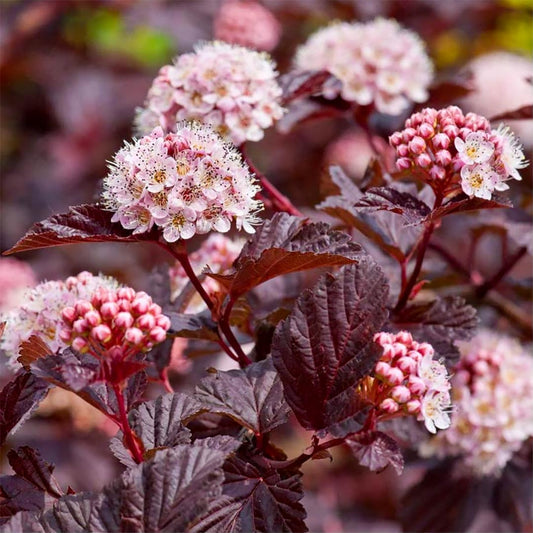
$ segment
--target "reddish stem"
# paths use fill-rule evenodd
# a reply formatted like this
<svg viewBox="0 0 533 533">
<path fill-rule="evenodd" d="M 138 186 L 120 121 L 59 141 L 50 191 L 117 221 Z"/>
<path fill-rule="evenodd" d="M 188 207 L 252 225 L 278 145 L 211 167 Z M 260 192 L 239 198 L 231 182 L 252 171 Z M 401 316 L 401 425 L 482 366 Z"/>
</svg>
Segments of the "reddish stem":
<svg viewBox="0 0 533 533">
<path fill-rule="evenodd" d="M 247 164 L 252 172 L 255 174 L 264 190 L 270 198 L 272 207 L 278 211 L 286 212 L 292 215 L 302 217 L 303 215 L 292 203 L 289 199 L 278 190 L 268 179 L 265 175 L 258 170 L 246 154 L 244 144 L 239 147 L 244 160 Z"/>
<path fill-rule="evenodd" d="M 142 451 L 134 436 L 128 420 L 123 394 L 118 385 L 113 384 L 113 389 L 116 397 L 119 410 L 120 419 L 120 426 L 124 436 L 124 442 L 128 448 L 132 456 L 137 463 L 141 463 L 144 461 Z"/>
<path fill-rule="evenodd" d="M 161 382 L 167 392 L 171 393 L 175 393 L 169 381 L 168 376 L 168 370 L 169 369 L 165 368 L 161 370 L 160 375 Z"/>
</svg>

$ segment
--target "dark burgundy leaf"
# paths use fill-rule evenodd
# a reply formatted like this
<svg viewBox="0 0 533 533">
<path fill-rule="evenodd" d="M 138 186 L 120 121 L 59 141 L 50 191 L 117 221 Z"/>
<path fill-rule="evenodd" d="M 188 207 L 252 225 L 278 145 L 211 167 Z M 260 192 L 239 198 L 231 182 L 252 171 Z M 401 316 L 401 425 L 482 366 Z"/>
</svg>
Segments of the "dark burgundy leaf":
<svg viewBox="0 0 533 533">
<path fill-rule="evenodd" d="M 39 513 L 28 511 L 19 512 L 10 518 L 7 522 L 3 523 L 0 517 L 0 524 L 2 527 L 2 533 L 47 533 L 39 521 Z"/>
<path fill-rule="evenodd" d="M 284 399 L 282 384 L 270 358 L 264 361 L 254 363 L 243 370 L 232 370 L 225 372 L 218 371 L 202 380 L 195 390 L 195 397 L 203 407 L 209 411 L 229 416 L 257 434 L 263 434 L 284 423 L 288 419 L 289 408 Z"/>
<path fill-rule="evenodd" d="M 47 394 L 49 386 L 47 382 L 37 377 L 30 372 L 25 370 L 20 370 L 16 375 L 0 392 L 0 446 L 4 443 L 9 433 L 16 430 L 31 414 Z"/>
<path fill-rule="evenodd" d="M 4 531 L 4 526 L 8 532 L 9 530 L 6 525 L 2 525 L 10 517 L 22 511 L 40 512 L 45 506 L 45 493 L 34 486 L 29 482 L 17 476 L 0 476 L 0 522 L 1 530 Z"/>
<path fill-rule="evenodd" d="M 401 475 L 404 465 L 403 457 L 399 446 L 397 442 L 386 434 L 379 431 L 370 431 L 357 434 L 346 439 L 346 443 L 351 449 L 355 457 L 362 466 L 366 466 L 372 471 L 381 471 L 389 465 L 393 467 L 397 474 Z"/>
<path fill-rule="evenodd" d="M 16 474 L 32 484 L 39 490 L 57 498 L 64 493 L 53 476 L 54 466 L 45 461 L 39 452 L 27 446 L 22 446 L 15 450 L 10 450 L 7 455 L 10 464 Z"/>
<path fill-rule="evenodd" d="M 191 431 L 196 443 L 199 439 L 204 440 L 207 438 L 221 436 L 231 436 L 237 438 L 241 434 L 243 430 L 242 426 L 227 416 L 208 412 L 200 414 L 186 425 Z"/>
<path fill-rule="evenodd" d="M 171 357 L 172 348 L 174 341 L 173 337 L 169 336 L 161 343 L 154 346 L 146 355 L 147 360 L 153 363 L 157 371 L 160 372 L 167 368 L 170 363 Z"/>
<path fill-rule="evenodd" d="M 303 98 L 322 94 L 325 82 L 333 83 L 335 79 L 329 71 L 321 70 L 313 70 L 311 71 L 293 71 L 281 76 L 279 82 L 283 92 L 282 97 L 282 104 L 285 105 L 299 98 Z"/>
<path fill-rule="evenodd" d="M 232 454 L 224 464 L 223 496 L 211 504 L 207 513 L 195 520 L 190 529 L 191 533 L 228 533 L 236 531 L 251 532 L 306 532 L 307 528 L 304 521 L 306 513 L 300 502 L 303 495 L 300 479 L 302 474 L 292 472 L 283 476 L 278 472 L 263 464 L 249 462 L 246 458 Z"/>
<path fill-rule="evenodd" d="M 495 209 L 513 207 L 509 199 L 496 195 L 495 194 L 491 200 L 487 200 L 479 198 L 469 198 L 464 195 L 460 195 L 442 206 L 436 209 L 428 216 L 426 220 L 437 221 L 443 217 L 453 213 L 465 212 L 483 209 Z"/>
<path fill-rule="evenodd" d="M 171 333 L 179 337 L 183 337 L 193 339 L 200 339 L 209 340 L 217 342 L 219 338 L 217 334 L 217 324 L 206 314 L 200 314 L 196 315 L 171 312 L 167 314 L 171 321 L 170 333 Z"/>
<path fill-rule="evenodd" d="M 404 225 L 413 225 L 421 223 L 431 210 L 429 206 L 424 202 L 411 194 L 405 192 L 401 192 L 391 187 L 373 187 L 366 191 L 364 195 L 354 204 L 354 208 L 359 212 L 371 211 L 388 211 L 400 215 L 404 221 Z"/>
<path fill-rule="evenodd" d="M 221 283 L 231 295 L 235 299 L 259 284 L 281 275 L 326 266 L 340 266 L 355 262 L 361 254 L 361 246 L 352 241 L 349 235 L 331 229 L 326 223 L 316 223 L 306 224 L 304 220 L 284 213 L 276 213 L 272 219 L 266 221 L 244 247 L 234 264 L 235 273 L 227 275 L 208 274 Z"/>
<path fill-rule="evenodd" d="M 493 481 L 489 478 L 476 479 L 467 474 L 461 464 L 453 464 L 449 462 L 445 462 L 427 472 L 423 479 L 409 490 L 401 501 L 399 514 L 404 531 L 415 532 L 462 532 L 467 531 L 478 512 L 487 505 L 493 486 Z"/>
<path fill-rule="evenodd" d="M 452 79 L 446 79 L 436 80 L 430 87 L 428 100 L 423 103 L 418 105 L 417 108 L 433 107 L 438 109 L 458 100 L 471 93 L 476 88 L 472 78 L 471 72 L 464 72 Z"/>
<path fill-rule="evenodd" d="M 108 241 L 119 242 L 129 242 L 157 240 L 157 236 L 154 232 L 134 235 L 129 231 L 124 229 L 120 224 L 111 222 L 113 213 L 104 209 L 99 204 L 85 204 L 78 206 L 70 207 L 69 212 L 62 214 L 56 214 L 44 220 L 33 225 L 24 236 L 10 249 L 3 253 L 7 255 L 18 252 L 67 244 L 72 244 L 86 242 L 104 242 Z"/>
<path fill-rule="evenodd" d="M 165 313 L 170 304 L 171 294 L 170 285 L 169 268 L 167 264 L 155 267 L 149 275 L 148 281 L 149 291 L 148 291 L 153 301 L 162 307 Z"/>
<path fill-rule="evenodd" d="M 519 108 L 515 109 L 511 111 L 507 111 L 494 116 L 489 119 L 491 122 L 501 120 L 529 120 L 533 119 L 533 105 L 526 105 Z"/>
<path fill-rule="evenodd" d="M 77 392 L 81 390 L 94 381 L 98 375 L 97 368 L 93 368 L 83 367 L 78 364 L 67 364 L 60 368 L 60 371 L 65 382 L 72 391 Z"/>
<path fill-rule="evenodd" d="M 356 388 L 360 380 L 370 372 L 381 352 L 373 340 L 374 334 L 379 331 L 387 316 L 386 308 L 388 289 L 387 281 L 379 267 L 368 257 L 361 260 L 359 264 L 344 267 L 335 275 L 327 274 L 310 290 L 305 291 L 297 301 L 291 315 L 276 328 L 272 345 L 272 356 L 284 387 L 285 397 L 303 427 L 329 433 L 340 437 L 359 430 L 367 414 L 356 392 Z"/>
<path fill-rule="evenodd" d="M 291 103 L 288 110 L 276 124 L 277 130 L 282 134 L 287 134 L 296 126 L 305 122 L 313 120 L 342 116 L 345 111 L 349 109 L 349 103 L 342 101 L 328 101 L 324 102 L 323 99 L 315 98 L 310 99 L 298 100 Z"/>
<path fill-rule="evenodd" d="M 446 364 L 450 365 L 457 361 L 459 353 L 453 341 L 470 339 L 478 322 L 476 310 L 471 306 L 466 304 L 463 298 L 455 296 L 448 296 L 428 302 L 414 303 L 407 306 L 394 320 L 394 325 L 399 329 L 405 329 L 411 332 L 415 339 L 432 344 L 439 356 L 446 358 Z"/>
<path fill-rule="evenodd" d="M 24 341 L 20 344 L 19 353 L 20 354 L 17 361 L 27 368 L 34 362 L 39 359 L 53 353 L 47 344 L 39 337 L 35 335 L 31 335 L 28 340 Z"/>
</svg>

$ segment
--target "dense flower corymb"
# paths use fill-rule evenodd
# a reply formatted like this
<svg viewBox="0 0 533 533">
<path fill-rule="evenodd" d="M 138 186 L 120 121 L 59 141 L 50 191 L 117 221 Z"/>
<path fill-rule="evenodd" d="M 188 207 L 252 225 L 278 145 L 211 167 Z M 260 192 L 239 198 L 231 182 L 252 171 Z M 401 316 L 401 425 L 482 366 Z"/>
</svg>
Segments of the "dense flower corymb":
<svg viewBox="0 0 533 533">
<path fill-rule="evenodd" d="M 217 234 L 212 234 L 204 241 L 199 249 L 189 255 L 191 265 L 197 276 L 201 275 L 207 265 L 214 273 L 221 273 L 230 268 L 242 249 L 244 241 L 240 239 L 233 240 L 223 235 Z M 171 301 L 175 301 L 185 288 L 189 282 L 189 278 L 180 263 L 176 262 L 174 266 L 169 269 L 169 273 L 171 292 Z M 205 303 L 196 290 L 191 292 L 190 298 L 185 298 L 188 303 L 184 310 L 190 313 L 198 313 L 206 309 Z M 206 277 L 201 283 L 208 294 L 219 290 L 219 283 L 212 278 Z"/>
<path fill-rule="evenodd" d="M 215 39 L 259 50 L 269 51 L 273 49 L 279 41 L 281 32 L 281 26 L 272 13 L 258 2 L 247 0 L 230 0 L 223 3 L 216 17 L 214 24 Z"/>
<path fill-rule="evenodd" d="M 275 66 L 268 55 L 239 46 L 216 41 L 198 46 L 195 52 L 179 56 L 173 65 L 163 66 L 148 93 L 144 108 L 139 110 L 136 120 L 136 129 L 142 136 L 148 133 L 155 127 L 160 126 L 166 131 L 174 131 L 177 123 L 183 120 L 194 120 L 211 125 L 220 135 L 229 136 L 237 146 L 246 141 L 257 141 L 263 138 L 263 130 L 269 127 L 283 115 L 283 109 L 279 104 L 282 91 L 277 81 Z"/>
<path fill-rule="evenodd" d="M 431 344 L 414 341 L 410 333 L 403 331 L 397 334 L 382 332 L 375 335 L 374 339 L 383 349 L 383 354 L 374 369 L 374 377 L 370 379 L 369 398 L 377 404 L 378 420 L 413 415 L 423 422 L 428 431 L 435 433 L 437 429 L 447 429 L 450 424 L 449 412 L 451 408 L 449 377 L 445 366 L 434 358 L 434 350 Z"/>
<path fill-rule="evenodd" d="M 424 44 L 416 34 L 402 27 L 394 20 L 380 18 L 367 23 L 335 23 L 313 34 L 305 44 L 298 49 L 295 62 L 297 68 L 308 70 L 327 70 L 337 77 L 342 83 L 340 94 L 343 99 L 362 105 L 374 104 L 378 111 L 393 115 L 401 114 L 408 107 L 410 102 L 424 102 L 428 96 L 427 89 L 433 77 L 433 67 L 425 51 Z M 325 96 L 334 97 L 338 94 L 335 91 Z"/>
<path fill-rule="evenodd" d="M 450 428 L 422 445 L 421 454 L 428 456 L 459 456 L 475 476 L 499 475 L 513 453 L 519 450 L 524 441 L 533 435 L 533 360 L 518 342 L 510 338 L 482 329 L 472 341 L 458 343 L 461 353 L 461 359 L 454 370 L 455 374 L 452 380 L 452 395 L 455 408 Z"/>
<path fill-rule="evenodd" d="M 234 219 L 238 228 L 253 234 L 252 224 L 256 222 L 255 213 L 263 205 L 254 198 L 259 189 L 237 150 L 204 124 L 178 124 L 177 132 L 164 135 L 160 128 L 132 144 L 126 144 L 116 155 L 110 166 L 110 171 L 104 182 L 103 198 L 107 207 L 115 212 L 112 220 L 137 233 L 149 232 L 155 225 L 162 229 L 164 239 L 169 242 L 190 238 L 196 234 L 204 234 L 210 231 L 228 232 Z"/>
<path fill-rule="evenodd" d="M 114 289 L 119 286 L 118 282 L 113 278 L 102 276 L 94 276 L 88 272 L 83 272 L 74 277 L 70 277 L 65 281 L 50 281 L 39 284 L 35 288 L 27 290 L 20 306 L 0 316 L 0 322 L 6 321 L 6 327 L 3 335 L 0 340 L 0 347 L 10 358 L 10 364 L 14 367 L 18 366 L 17 360 L 20 344 L 34 334 L 41 338 L 54 352 L 67 346 L 60 336 L 60 330 L 62 326 L 61 311 L 64 307 L 71 305 L 77 300 L 89 298 L 97 289 L 104 288 Z"/>
<path fill-rule="evenodd" d="M 491 198 L 493 191 L 503 191 L 509 188 L 506 181 L 512 178 L 521 180 L 518 170 L 527 166 L 522 147 L 509 128 L 501 125 L 494 131 L 487 119 L 474 113 L 463 114 L 462 110 L 454 105 L 440 110 L 428 108 L 414 114 L 406 121 L 404 130 L 394 133 L 390 138 L 390 144 L 395 148 L 397 156 L 396 165 L 399 170 L 418 168 L 424 170 L 432 187 L 445 195 L 453 192 L 460 187 L 467 195 L 487 199 Z"/>
</svg>

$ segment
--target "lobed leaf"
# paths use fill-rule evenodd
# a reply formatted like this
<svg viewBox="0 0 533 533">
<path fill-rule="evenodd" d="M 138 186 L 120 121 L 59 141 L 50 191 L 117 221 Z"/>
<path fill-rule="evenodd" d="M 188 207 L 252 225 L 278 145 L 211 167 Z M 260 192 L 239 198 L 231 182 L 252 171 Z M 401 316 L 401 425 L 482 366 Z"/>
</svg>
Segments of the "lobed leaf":
<svg viewBox="0 0 533 533">
<path fill-rule="evenodd" d="M 49 386 L 46 381 L 37 377 L 27 370 L 20 370 L 11 381 L 6 384 L 4 388 L 0 391 L 0 446 L 4 443 L 9 433 L 15 431 L 31 414 L 47 394 Z"/>
<path fill-rule="evenodd" d="M 352 241 L 349 235 L 331 229 L 326 223 L 316 223 L 306 224 L 304 220 L 284 213 L 277 213 L 263 224 L 243 248 L 239 256 L 234 263 L 234 273 L 227 275 L 208 274 L 224 286 L 233 299 L 236 299 L 251 289 L 275 277 L 286 274 L 326 266 L 340 266 L 356 262 L 362 251 L 361 246 Z"/>
<path fill-rule="evenodd" d="M 310 290 L 305 291 L 297 301 L 291 315 L 277 326 L 272 343 L 272 358 L 283 383 L 286 400 L 304 428 L 324 432 L 340 437 L 359 430 L 366 416 L 366 410 L 356 392 L 360 380 L 369 373 L 382 352 L 373 341 L 374 334 L 380 330 L 387 316 L 386 308 L 388 289 L 387 281 L 379 267 L 368 257 L 361 260 L 359 264 L 344 267 L 335 275 L 327 274 Z"/>
<path fill-rule="evenodd" d="M 153 232 L 134 235 L 119 224 L 111 222 L 113 213 L 96 204 L 86 204 L 71 207 L 67 213 L 53 215 L 45 220 L 34 224 L 22 238 L 10 249 L 3 254 L 7 255 L 23 251 L 45 248 L 53 246 L 86 242 L 131 242 L 157 240 L 157 235 Z"/>
<path fill-rule="evenodd" d="M 347 438 L 345 442 L 350 447 L 353 454 L 362 466 L 365 466 L 372 471 L 381 471 L 388 466 L 392 466 L 398 475 L 401 475 L 404 466 L 404 462 L 400 447 L 396 441 L 386 434 L 380 431 L 371 431 L 354 435 Z"/>
<path fill-rule="evenodd" d="M 192 339 L 201 339 L 213 341 L 218 341 L 217 326 L 215 322 L 206 314 L 196 314 L 198 315 L 170 312 L 166 314 L 171 319 L 171 327 L 169 332 L 177 336 Z"/>
<path fill-rule="evenodd" d="M 13 529 L 18 520 L 9 519 L 11 517 L 21 515 L 23 511 L 29 511 L 31 514 L 26 521 L 31 522 L 30 516 L 37 517 L 35 513 L 39 513 L 45 508 L 45 493 L 37 488 L 29 482 L 15 475 L 10 476 L 0 476 L 0 521 L 1 531 L 16 531 L 16 533 L 31 531 L 33 529 Z"/>
<path fill-rule="evenodd" d="M 322 94 L 325 82 L 332 83 L 335 79 L 332 74 L 325 70 L 312 70 L 310 71 L 293 71 L 281 76 L 279 82 L 282 89 L 282 104 L 286 105 L 296 99 L 308 97 Z"/>
<path fill-rule="evenodd" d="M 443 217 L 453 213 L 456 213 L 472 211 L 483 209 L 495 209 L 512 207 L 512 203 L 506 198 L 496 195 L 490 200 L 475 197 L 471 198 L 465 197 L 465 195 L 460 195 L 442 206 L 432 211 L 432 213 L 425 219 L 428 221 L 438 221 Z"/>
<path fill-rule="evenodd" d="M 529 120 L 533 119 L 533 106 L 529 104 L 516 109 L 498 114 L 488 119 L 492 122 L 500 120 Z"/>
<path fill-rule="evenodd" d="M 195 391 L 195 398 L 203 408 L 211 412 L 227 415 L 256 434 L 264 434 L 287 421 L 289 413 L 289 408 L 283 396 L 283 386 L 270 358 L 264 361 L 254 363 L 242 370 L 219 371 L 201 380 Z"/>
</svg>

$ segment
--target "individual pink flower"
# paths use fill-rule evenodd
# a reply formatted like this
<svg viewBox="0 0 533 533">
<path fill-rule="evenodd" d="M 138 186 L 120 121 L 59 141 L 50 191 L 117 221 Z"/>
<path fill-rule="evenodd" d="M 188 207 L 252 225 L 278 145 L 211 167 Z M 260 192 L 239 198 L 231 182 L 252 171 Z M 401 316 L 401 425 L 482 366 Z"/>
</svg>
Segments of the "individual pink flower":
<svg viewBox="0 0 533 533">
<path fill-rule="evenodd" d="M 434 358 L 434 351 L 431 345 L 415 341 L 410 333 L 402 331 L 397 334 L 382 332 L 375 335 L 374 341 L 383 348 L 383 355 L 374 367 L 374 378 L 371 378 L 370 392 L 367 392 L 368 398 L 378 402 L 378 420 L 389 419 L 393 417 L 415 415 L 418 420 L 423 420 L 426 428 L 430 433 L 435 433 L 437 429 L 446 429 L 450 424 L 449 411 L 451 407 L 449 375 L 444 365 Z"/>
<path fill-rule="evenodd" d="M 30 265 L 26 263 L 13 258 L 8 258 L 0 257 L 0 312 L 6 312 L 23 302 L 23 296 L 25 289 L 37 285 L 37 279 Z"/>
<path fill-rule="evenodd" d="M 494 191 L 503 191 L 509 188 L 506 183 L 510 178 L 521 179 L 518 170 L 526 167 L 528 163 L 525 159 L 521 145 L 507 127 L 500 125 L 496 130 L 492 129 L 487 119 L 474 113 L 463 114 L 462 110 L 454 105 L 440 110 L 428 108 L 414 114 L 405 122 L 405 128 L 390 136 L 389 142 L 396 151 L 396 165 L 399 170 L 418 169 L 421 176 L 442 196 L 450 195 L 461 189 L 469 196 L 490 199 Z"/>
<path fill-rule="evenodd" d="M 159 125 L 166 132 L 175 131 L 178 123 L 184 120 L 195 120 L 209 125 L 220 134 L 229 137 L 236 146 L 248 141 L 257 141 L 263 138 L 263 130 L 273 125 L 283 114 L 283 109 L 280 105 L 282 90 L 277 81 L 277 74 L 274 64 L 268 55 L 236 45 L 216 41 L 198 46 L 194 53 L 184 54 L 178 57 L 173 65 L 164 66 L 150 88 L 143 108 L 139 110 L 135 121 L 136 129 L 141 135 L 146 135 Z"/>
<path fill-rule="evenodd" d="M 339 92 L 342 99 L 362 105 L 373 104 L 378 111 L 393 115 L 399 115 L 408 108 L 411 102 L 424 102 L 428 96 L 427 89 L 433 77 L 433 68 L 422 41 L 415 33 L 399 25 L 395 20 L 379 18 L 367 23 L 335 23 L 314 33 L 297 51 L 294 64 L 298 69 L 311 70 L 328 70 L 342 82 L 341 91 L 331 90 L 324 96 L 335 97 Z"/>
<path fill-rule="evenodd" d="M 467 468 L 476 476 L 499 475 L 513 454 L 520 449 L 524 441 L 533 436 L 533 360 L 517 340 L 482 329 L 471 341 L 458 343 L 462 357 L 454 369 L 452 381 L 452 395 L 454 407 L 450 428 L 421 445 L 420 452 L 425 456 L 436 455 L 440 457 L 453 456 L 460 457 Z"/>
<path fill-rule="evenodd" d="M 199 249 L 189 255 L 191 265 L 196 275 L 200 276 L 208 266 L 214 273 L 222 273 L 230 268 L 240 252 L 244 244 L 244 239 L 232 239 L 216 233 L 211 235 L 204 241 Z M 178 261 L 169 270 L 171 293 L 171 301 L 175 301 L 183 293 L 189 282 L 189 278 Z M 191 291 L 191 295 L 185 295 L 183 311 L 191 313 L 198 313 L 206 309 L 205 303 L 196 291 Z M 214 293 L 220 290 L 219 282 L 209 277 L 205 277 L 201 282 L 207 293 Z"/>
<path fill-rule="evenodd" d="M 259 189 L 253 176 L 234 146 L 225 141 L 208 126 L 199 124 L 180 123 L 175 133 L 164 134 L 160 128 L 156 128 L 151 134 L 123 147 L 115 156 L 104 184 L 103 198 L 106 206 L 115 213 L 111 220 L 136 233 L 145 233 L 156 227 L 162 231 L 163 238 L 168 242 L 191 238 L 196 234 L 204 234 L 211 231 L 228 232 L 234 221 L 238 230 L 243 229 L 250 234 L 254 232 L 253 224 L 257 221 L 255 214 L 263 205 L 254 198 Z"/>
<path fill-rule="evenodd" d="M 83 272 L 75 276 L 70 277 L 63 281 L 49 281 L 41 283 L 34 288 L 26 291 L 18 307 L 0 315 L 0 322 L 7 321 L 4 333 L 0 340 L 0 347 L 10 359 L 9 363 L 14 369 L 19 366 L 17 360 L 20 344 L 34 335 L 40 337 L 50 348 L 53 352 L 66 347 L 65 340 L 61 338 L 60 333 L 62 323 L 61 310 L 80 299 L 87 299 L 97 290 L 101 288 L 115 288 L 119 286 L 118 282 L 111 277 L 95 276 L 88 272 Z"/>
<path fill-rule="evenodd" d="M 216 39 L 258 50 L 270 51 L 275 48 L 279 41 L 281 33 L 281 26 L 272 13 L 259 3 L 251 0 L 230 0 L 223 3 L 216 16 L 214 23 L 214 34 Z"/>
</svg>

